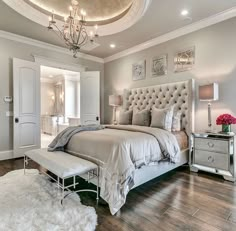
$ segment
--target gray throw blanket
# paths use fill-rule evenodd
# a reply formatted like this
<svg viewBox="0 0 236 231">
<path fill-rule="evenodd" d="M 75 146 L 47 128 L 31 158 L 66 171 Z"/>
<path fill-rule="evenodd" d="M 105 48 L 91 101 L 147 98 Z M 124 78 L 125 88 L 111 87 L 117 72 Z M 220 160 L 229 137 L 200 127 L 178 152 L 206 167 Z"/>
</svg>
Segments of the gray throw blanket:
<svg viewBox="0 0 236 231">
<path fill-rule="evenodd" d="M 85 131 L 94 131 L 103 129 L 106 127 L 99 125 L 88 125 L 86 126 L 72 126 L 67 128 L 57 135 L 54 140 L 50 143 L 48 147 L 48 151 L 52 151 L 50 152 L 57 151 L 64 151 L 64 148 L 68 143 L 72 136 L 78 133 Z"/>
</svg>

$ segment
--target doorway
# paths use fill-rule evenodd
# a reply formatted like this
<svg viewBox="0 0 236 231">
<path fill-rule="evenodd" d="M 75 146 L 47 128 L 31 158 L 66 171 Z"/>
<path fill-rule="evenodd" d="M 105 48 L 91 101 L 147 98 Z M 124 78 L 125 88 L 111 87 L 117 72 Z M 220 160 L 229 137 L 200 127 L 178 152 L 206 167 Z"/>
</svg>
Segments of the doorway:
<svg viewBox="0 0 236 231">
<path fill-rule="evenodd" d="M 41 122 L 41 148 L 47 148 L 48 146 L 58 133 L 59 133 L 69 126 L 76 126 L 80 124 L 80 73 L 51 67 L 47 66 L 41 66 L 40 82 L 41 94 L 41 116 L 40 114 Z"/>
<path fill-rule="evenodd" d="M 79 125 L 100 124 L 100 72 L 96 71 L 85 71 L 78 66 L 62 64 L 46 59 L 36 57 L 34 62 L 13 58 L 13 83 L 14 111 L 13 140 L 14 158 L 22 157 L 26 151 L 39 148 L 41 147 L 41 134 L 48 135 L 42 137 L 43 142 L 42 147 L 46 147 L 58 133 L 68 126 Z M 58 69 L 62 77 L 58 77 L 55 82 L 49 73 L 45 82 L 54 87 L 45 86 L 46 92 L 41 85 L 41 68 L 52 69 Z M 77 80 L 72 76 L 70 76 L 71 72 L 77 76 Z M 47 102 L 47 105 L 41 105 L 42 102 Z M 44 115 L 47 119 L 42 118 Z"/>
</svg>

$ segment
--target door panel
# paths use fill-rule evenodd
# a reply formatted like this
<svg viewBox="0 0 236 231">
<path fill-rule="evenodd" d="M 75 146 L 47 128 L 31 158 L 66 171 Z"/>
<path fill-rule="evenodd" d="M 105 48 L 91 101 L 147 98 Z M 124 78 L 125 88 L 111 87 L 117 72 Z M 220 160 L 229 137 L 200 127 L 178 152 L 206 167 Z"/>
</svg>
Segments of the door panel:
<svg viewBox="0 0 236 231">
<path fill-rule="evenodd" d="M 27 61 L 18 59 L 13 59 L 13 77 L 14 111 L 14 158 L 18 157 L 23 156 L 25 152 L 31 149 L 40 148 L 40 67 L 36 64 L 32 62 Z"/>
<path fill-rule="evenodd" d="M 100 124 L 100 72 L 94 71 L 96 72 L 87 72 L 81 73 L 80 86 L 80 98 L 81 102 L 80 111 L 81 124 L 83 125 L 94 124 Z"/>
<path fill-rule="evenodd" d="M 20 132 L 20 147 L 23 148 L 27 147 L 34 146 L 35 142 L 35 135 L 36 133 L 35 128 L 35 124 L 33 123 L 21 123 L 20 126 L 19 130 Z"/>
<path fill-rule="evenodd" d="M 23 115 L 24 114 L 35 114 L 36 112 L 35 97 L 35 92 L 37 91 L 36 87 L 36 79 L 31 77 L 35 75 L 35 70 L 26 68 L 21 68 L 20 71 L 20 81 L 19 83 L 21 87 L 19 90 L 20 90 L 20 101 L 19 99 L 20 106 L 19 104 L 20 109 L 20 113 Z"/>
</svg>

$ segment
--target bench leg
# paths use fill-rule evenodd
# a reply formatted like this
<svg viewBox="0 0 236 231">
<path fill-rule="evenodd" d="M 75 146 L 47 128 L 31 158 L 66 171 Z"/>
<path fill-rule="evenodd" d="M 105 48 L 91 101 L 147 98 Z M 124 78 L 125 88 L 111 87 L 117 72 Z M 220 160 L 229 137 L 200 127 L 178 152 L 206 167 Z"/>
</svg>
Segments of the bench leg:
<svg viewBox="0 0 236 231">
<path fill-rule="evenodd" d="M 76 176 L 74 176 L 73 179 L 73 185 L 75 186 L 73 186 L 75 190 L 76 186 Z"/>
<path fill-rule="evenodd" d="M 99 166 L 97 169 L 97 199 L 96 197 L 98 203 L 99 197 Z"/>
<path fill-rule="evenodd" d="M 28 164 L 28 158 L 25 154 L 24 157 L 24 176 L 26 173 L 26 167 Z"/>
<path fill-rule="evenodd" d="M 58 192 L 58 196 L 60 196 L 60 179 L 58 175 L 57 178 L 57 186 Z"/>
<path fill-rule="evenodd" d="M 64 198 L 64 192 L 65 188 L 64 181 L 64 177 L 62 180 L 62 201 Z"/>
</svg>

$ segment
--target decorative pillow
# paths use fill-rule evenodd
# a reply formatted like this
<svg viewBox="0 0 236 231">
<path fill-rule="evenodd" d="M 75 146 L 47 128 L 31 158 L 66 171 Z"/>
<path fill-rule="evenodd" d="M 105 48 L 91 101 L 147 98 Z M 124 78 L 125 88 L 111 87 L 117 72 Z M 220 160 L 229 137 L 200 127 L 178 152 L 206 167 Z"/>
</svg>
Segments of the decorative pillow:
<svg viewBox="0 0 236 231">
<path fill-rule="evenodd" d="M 158 109 L 154 106 L 152 108 L 152 114 L 151 125 L 149 126 L 154 127 L 155 127 L 163 129 L 170 131 L 171 131 L 172 126 L 172 122 L 174 106 L 168 107 L 170 108 Z"/>
<path fill-rule="evenodd" d="M 132 110 L 128 111 L 126 111 L 122 109 L 119 114 L 119 124 L 122 125 L 128 125 L 132 124 L 132 116 L 133 112 Z"/>
<path fill-rule="evenodd" d="M 145 126 L 149 126 L 150 124 L 150 110 L 146 109 L 145 109 L 141 111 L 139 111 L 139 110 L 135 108 L 133 111 L 133 115 L 132 122 L 133 125 Z"/>
<path fill-rule="evenodd" d="M 173 114 L 172 125 L 172 131 L 181 131 L 181 120 L 182 112 L 180 111 L 178 111 Z"/>
</svg>

